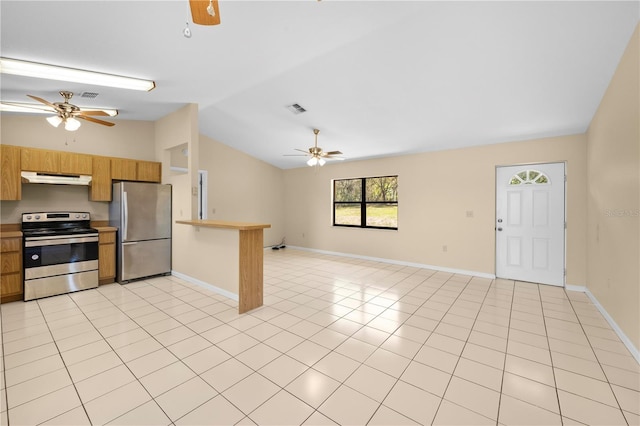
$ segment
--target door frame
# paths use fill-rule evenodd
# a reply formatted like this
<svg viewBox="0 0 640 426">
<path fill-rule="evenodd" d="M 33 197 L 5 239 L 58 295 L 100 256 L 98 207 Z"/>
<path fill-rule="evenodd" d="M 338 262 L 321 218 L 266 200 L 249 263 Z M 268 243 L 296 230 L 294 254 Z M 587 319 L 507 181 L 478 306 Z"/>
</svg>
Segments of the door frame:
<svg viewBox="0 0 640 426">
<path fill-rule="evenodd" d="M 564 209 L 563 256 L 563 275 L 562 286 L 557 287 L 566 288 L 567 286 L 567 230 L 568 226 L 567 217 L 567 200 L 568 196 L 567 189 L 568 171 L 567 173 L 568 164 L 567 160 L 560 160 L 562 161 L 532 162 L 508 164 L 499 164 L 495 165 L 494 176 L 494 260 L 494 276 L 497 278 L 501 278 L 497 276 L 498 258 L 497 252 L 498 248 L 497 227 L 497 209 L 498 193 L 497 189 L 498 177 L 498 169 L 504 167 L 523 167 L 539 165 L 556 164 L 564 164 L 564 185 L 563 189 L 564 193 Z"/>
</svg>

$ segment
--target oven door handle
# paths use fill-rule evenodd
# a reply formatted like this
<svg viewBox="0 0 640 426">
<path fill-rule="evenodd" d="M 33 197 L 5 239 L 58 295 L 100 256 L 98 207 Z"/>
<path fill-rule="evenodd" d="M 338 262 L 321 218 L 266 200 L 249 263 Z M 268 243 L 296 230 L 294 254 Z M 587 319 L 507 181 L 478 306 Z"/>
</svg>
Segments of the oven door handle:
<svg viewBox="0 0 640 426">
<path fill-rule="evenodd" d="M 124 227 L 123 234 L 123 241 L 127 241 L 128 229 L 128 196 L 126 191 L 124 191 L 123 194 L 123 229 Z"/>
</svg>

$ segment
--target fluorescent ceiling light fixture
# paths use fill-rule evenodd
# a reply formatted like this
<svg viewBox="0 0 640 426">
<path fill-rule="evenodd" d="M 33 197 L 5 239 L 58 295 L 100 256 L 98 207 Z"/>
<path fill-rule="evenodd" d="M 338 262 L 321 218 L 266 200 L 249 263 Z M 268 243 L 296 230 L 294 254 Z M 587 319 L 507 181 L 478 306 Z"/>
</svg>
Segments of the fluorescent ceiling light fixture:
<svg viewBox="0 0 640 426">
<path fill-rule="evenodd" d="M 153 81 L 84 70 L 19 60 L 7 58 L 0 58 L 0 72 L 7 74 L 19 75 L 29 77 L 72 82 L 134 90 L 149 91 L 155 88 L 155 82 Z"/>
<path fill-rule="evenodd" d="M 56 113 L 53 110 L 43 105 L 38 104 L 14 102 L 9 103 L 0 103 L 0 111 L 9 112 L 34 113 L 35 114 L 47 114 Z M 79 107 L 81 111 L 95 111 L 93 110 L 103 111 L 112 117 L 118 116 L 118 110 L 114 109 L 95 107 Z"/>
</svg>

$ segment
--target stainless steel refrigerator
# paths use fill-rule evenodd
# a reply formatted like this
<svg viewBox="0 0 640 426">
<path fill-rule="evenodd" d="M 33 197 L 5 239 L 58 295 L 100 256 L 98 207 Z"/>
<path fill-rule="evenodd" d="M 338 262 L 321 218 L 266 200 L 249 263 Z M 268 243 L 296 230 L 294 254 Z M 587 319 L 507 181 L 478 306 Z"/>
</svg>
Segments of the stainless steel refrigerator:
<svg viewBox="0 0 640 426">
<path fill-rule="evenodd" d="M 117 237 L 117 247 L 116 280 L 120 283 L 126 283 L 130 281 L 150 276 L 167 274 L 171 273 L 171 207 L 172 189 L 171 185 L 131 182 L 113 183 L 113 196 L 109 211 L 109 225 L 118 228 Z"/>
</svg>

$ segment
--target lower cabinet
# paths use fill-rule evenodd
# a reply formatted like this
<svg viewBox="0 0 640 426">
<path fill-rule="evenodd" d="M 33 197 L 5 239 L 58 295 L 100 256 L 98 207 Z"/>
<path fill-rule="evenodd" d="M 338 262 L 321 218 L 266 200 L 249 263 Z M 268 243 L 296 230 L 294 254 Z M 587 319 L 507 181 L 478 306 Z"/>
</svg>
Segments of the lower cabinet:
<svg viewBox="0 0 640 426">
<path fill-rule="evenodd" d="M 116 268 L 116 230 L 99 230 L 99 284 L 106 284 L 115 282 Z"/>
<path fill-rule="evenodd" d="M 8 237 L 2 236 L 0 239 L 0 263 L 1 267 L 0 274 L 0 300 L 2 303 L 23 300 L 22 258 L 22 236 Z"/>
</svg>

